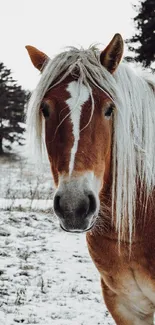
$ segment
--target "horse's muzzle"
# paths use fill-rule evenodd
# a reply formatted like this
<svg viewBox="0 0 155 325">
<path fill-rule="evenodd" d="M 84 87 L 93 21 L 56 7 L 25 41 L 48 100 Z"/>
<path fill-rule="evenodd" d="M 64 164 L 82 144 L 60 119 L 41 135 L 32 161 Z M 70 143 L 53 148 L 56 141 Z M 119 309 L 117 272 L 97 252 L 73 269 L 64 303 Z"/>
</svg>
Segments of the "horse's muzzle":
<svg viewBox="0 0 155 325">
<path fill-rule="evenodd" d="M 61 228 L 66 231 L 71 232 L 84 232 L 90 230 L 92 227 L 96 218 L 95 213 L 97 208 L 97 204 L 96 199 L 93 193 L 92 192 L 86 193 L 82 195 L 78 193 L 76 195 L 70 192 L 64 192 L 64 193 L 57 191 L 57 192 L 54 198 L 54 208 L 55 214 L 59 217 L 60 221 Z"/>
</svg>

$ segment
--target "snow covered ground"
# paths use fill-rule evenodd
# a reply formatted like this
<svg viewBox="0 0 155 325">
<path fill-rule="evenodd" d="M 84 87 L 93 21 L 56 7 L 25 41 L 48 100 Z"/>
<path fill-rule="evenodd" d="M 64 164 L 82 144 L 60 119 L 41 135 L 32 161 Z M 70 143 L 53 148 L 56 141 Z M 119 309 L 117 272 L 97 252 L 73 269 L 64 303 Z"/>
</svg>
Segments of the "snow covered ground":
<svg viewBox="0 0 155 325">
<path fill-rule="evenodd" d="M 41 174 L 32 163 L 28 163 L 26 159 L 19 154 L 0 158 L 0 325 L 33 324 L 37 324 L 46 325 L 50 324 L 59 325 L 113 325 L 114 323 L 109 315 L 103 302 L 100 285 L 100 277 L 92 262 L 88 253 L 84 234 L 70 234 L 63 232 L 60 228 L 57 220 L 52 211 L 52 197 L 53 193 L 51 176 L 49 166 L 45 166 L 45 171 Z"/>
</svg>

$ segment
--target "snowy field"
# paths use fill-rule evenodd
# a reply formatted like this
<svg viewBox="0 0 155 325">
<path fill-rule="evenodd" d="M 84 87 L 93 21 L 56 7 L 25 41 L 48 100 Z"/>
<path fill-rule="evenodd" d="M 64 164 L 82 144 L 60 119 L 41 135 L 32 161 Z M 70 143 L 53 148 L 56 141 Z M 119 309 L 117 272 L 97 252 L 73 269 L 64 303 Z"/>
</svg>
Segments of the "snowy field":
<svg viewBox="0 0 155 325">
<path fill-rule="evenodd" d="M 100 277 L 91 260 L 88 253 L 84 234 L 70 234 L 63 232 L 60 228 L 57 220 L 52 211 L 52 197 L 53 193 L 51 176 L 49 166 L 45 166 L 45 171 L 41 174 L 32 163 L 28 163 L 25 157 L 18 152 L 16 155 L 8 155 L 0 158 L 0 308 L 0 325 L 33 324 L 49 325 L 47 324 L 64 325 L 114 325 L 114 323 L 109 315 L 103 302 L 100 285 Z"/>
</svg>

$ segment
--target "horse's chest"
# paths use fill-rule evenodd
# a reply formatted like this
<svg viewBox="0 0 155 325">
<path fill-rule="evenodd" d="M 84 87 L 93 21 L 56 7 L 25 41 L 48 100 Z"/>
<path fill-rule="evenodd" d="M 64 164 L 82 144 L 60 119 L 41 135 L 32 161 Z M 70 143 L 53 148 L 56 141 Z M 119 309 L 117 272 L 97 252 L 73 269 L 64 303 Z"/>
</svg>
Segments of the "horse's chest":
<svg viewBox="0 0 155 325">
<path fill-rule="evenodd" d="M 91 256 L 101 275 L 101 277 L 106 285 L 112 293 L 117 295 L 120 297 L 130 305 L 132 309 L 137 309 L 141 312 L 151 312 L 155 307 L 155 269 L 148 267 L 149 262 L 141 251 L 136 257 L 134 253 L 132 258 L 130 257 L 125 246 L 119 253 L 118 249 L 117 242 L 106 239 L 105 238 L 102 244 L 87 235 L 88 246 Z"/>
</svg>

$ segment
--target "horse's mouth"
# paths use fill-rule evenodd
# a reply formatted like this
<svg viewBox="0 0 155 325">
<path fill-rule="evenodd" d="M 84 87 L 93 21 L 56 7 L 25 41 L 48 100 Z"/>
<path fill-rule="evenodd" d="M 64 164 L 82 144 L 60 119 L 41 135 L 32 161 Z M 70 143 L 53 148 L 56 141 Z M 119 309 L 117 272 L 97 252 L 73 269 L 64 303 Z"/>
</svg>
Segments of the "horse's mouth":
<svg viewBox="0 0 155 325">
<path fill-rule="evenodd" d="M 60 222 L 60 227 L 63 231 L 71 233 L 79 233 L 77 234 L 81 233 L 85 233 L 91 230 L 94 226 L 96 222 L 96 217 L 88 228 L 81 229 L 80 227 L 80 229 L 74 228 L 65 228 Z"/>
</svg>

